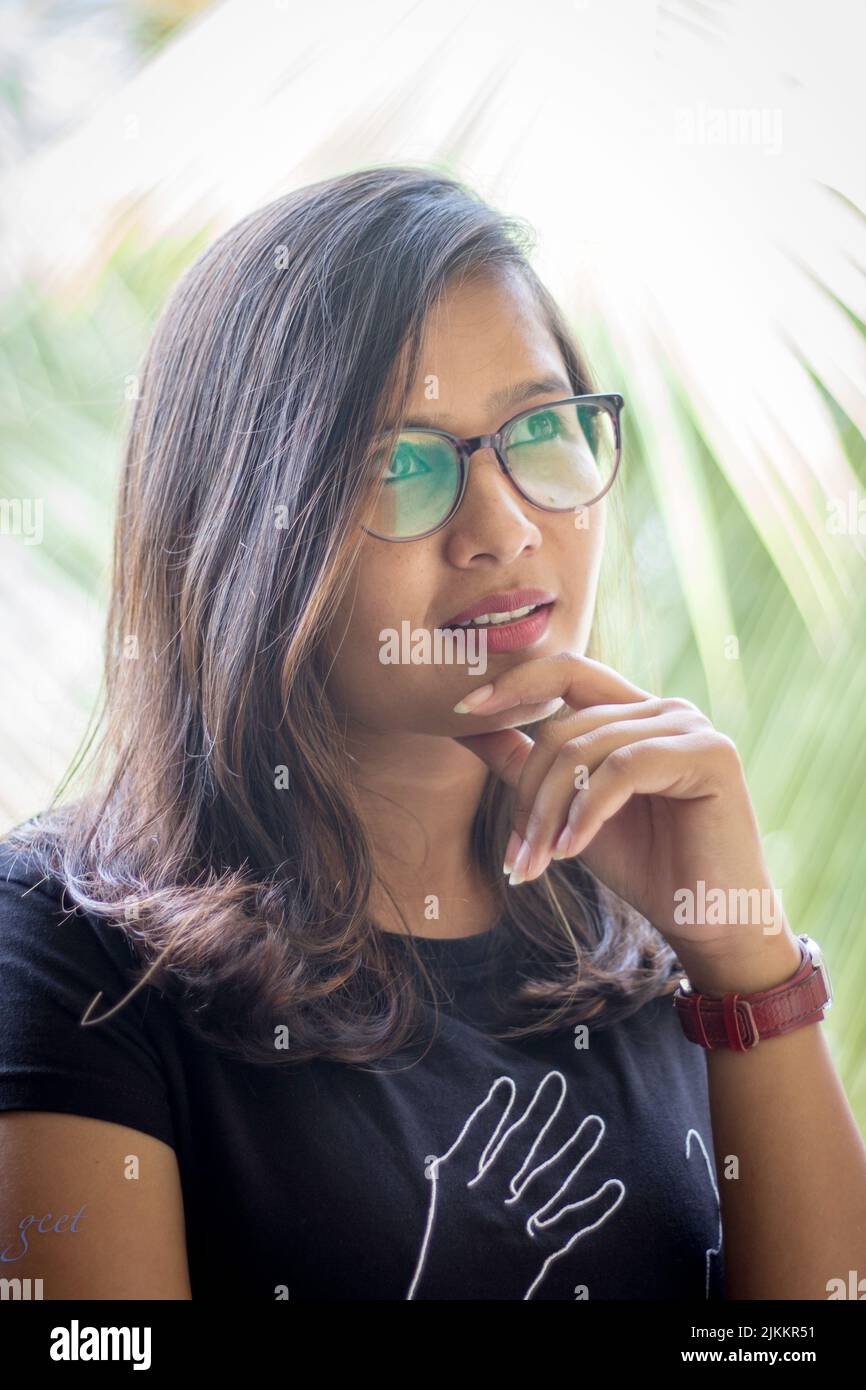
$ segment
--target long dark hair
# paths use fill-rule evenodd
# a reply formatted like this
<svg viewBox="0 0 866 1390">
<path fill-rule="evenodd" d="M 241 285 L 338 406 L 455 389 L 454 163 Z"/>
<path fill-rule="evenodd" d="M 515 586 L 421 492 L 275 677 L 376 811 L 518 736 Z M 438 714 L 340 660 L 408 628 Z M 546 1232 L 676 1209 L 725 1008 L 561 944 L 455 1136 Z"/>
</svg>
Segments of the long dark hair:
<svg viewBox="0 0 866 1390">
<path fill-rule="evenodd" d="M 64 781 L 47 810 L 12 833 L 13 844 L 65 890 L 64 901 L 116 924 L 132 942 L 147 980 L 176 996 L 190 1027 L 216 1046 L 248 1061 L 287 1063 L 321 1056 L 357 1065 L 388 1056 L 415 1038 L 425 1011 L 391 933 L 378 931 L 368 915 L 374 863 L 351 785 L 344 743 L 327 695 L 326 634 L 358 553 L 377 471 L 370 445 L 408 394 L 418 366 L 426 315 L 446 287 L 476 273 L 517 272 L 532 286 L 557 342 L 576 394 L 597 389 L 554 301 L 529 264 L 532 229 L 499 213 L 455 179 L 428 167 L 386 165 L 319 182 L 275 199 L 222 234 L 183 275 L 160 317 L 142 365 L 119 484 L 100 738 L 87 791 L 63 805 Z M 501 930 L 532 962 L 515 981 L 502 1036 L 547 1032 L 586 1021 L 606 1027 L 676 985 L 674 953 L 652 926 L 596 883 L 578 861 L 554 862 L 541 878 L 506 897 L 501 873 L 512 794 L 491 774 L 474 821 L 473 854 L 501 898 Z M 288 1029 L 288 1050 L 273 1045 L 278 1024 Z"/>
</svg>

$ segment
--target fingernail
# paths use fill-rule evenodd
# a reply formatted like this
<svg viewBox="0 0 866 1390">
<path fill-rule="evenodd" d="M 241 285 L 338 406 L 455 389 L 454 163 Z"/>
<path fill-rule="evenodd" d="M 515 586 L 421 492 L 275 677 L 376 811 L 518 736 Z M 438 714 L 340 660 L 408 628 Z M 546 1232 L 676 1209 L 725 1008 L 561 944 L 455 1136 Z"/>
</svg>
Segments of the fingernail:
<svg viewBox="0 0 866 1390">
<path fill-rule="evenodd" d="M 531 857 L 531 848 L 528 842 L 524 840 L 515 860 L 512 872 L 509 881 L 509 886 L 517 886 L 524 881 L 524 871 L 528 868 Z"/>
<path fill-rule="evenodd" d="M 455 713 L 464 713 L 469 712 L 481 704 L 493 693 L 494 687 L 493 683 L 489 683 L 471 692 L 453 708 Z"/>
<path fill-rule="evenodd" d="M 503 871 L 506 874 L 510 874 L 512 870 L 514 861 L 519 852 L 521 846 L 523 842 L 521 837 L 516 831 L 512 831 L 506 850 Z"/>
<path fill-rule="evenodd" d="M 566 826 L 557 841 L 552 856 L 553 859 L 559 859 L 567 856 L 572 837 L 572 832 L 570 827 Z"/>
</svg>

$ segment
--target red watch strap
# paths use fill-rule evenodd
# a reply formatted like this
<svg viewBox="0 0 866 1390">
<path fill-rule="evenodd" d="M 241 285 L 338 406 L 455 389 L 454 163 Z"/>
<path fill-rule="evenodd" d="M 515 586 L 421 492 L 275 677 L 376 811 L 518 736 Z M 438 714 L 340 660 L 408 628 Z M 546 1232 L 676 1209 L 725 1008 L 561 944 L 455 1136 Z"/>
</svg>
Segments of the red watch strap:
<svg viewBox="0 0 866 1390">
<path fill-rule="evenodd" d="M 767 990 L 748 995 L 730 993 L 720 998 L 679 988 L 674 996 L 673 1004 L 688 1040 L 709 1049 L 726 1048 L 737 1051 L 750 1050 L 761 1039 L 780 1035 L 824 1018 L 824 1008 L 829 998 L 823 973 L 815 968 L 808 946 L 798 937 L 801 954 L 800 966 L 789 980 Z"/>
</svg>

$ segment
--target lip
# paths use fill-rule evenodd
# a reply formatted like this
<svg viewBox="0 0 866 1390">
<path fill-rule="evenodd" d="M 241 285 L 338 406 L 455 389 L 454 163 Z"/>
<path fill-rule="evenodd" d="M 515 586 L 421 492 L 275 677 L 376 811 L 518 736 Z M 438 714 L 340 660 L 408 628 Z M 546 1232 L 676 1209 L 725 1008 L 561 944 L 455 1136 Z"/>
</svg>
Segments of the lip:
<svg viewBox="0 0 866 1390">
<path fill-rule="evenodd" d="M 491 593 L 483 596 L 440 625 L 445 629 L 469 621 L 480 615 L 489 612 L 514 610 L 533 604 L 552 604 L 555 600 L 555 596 L 549 592 L 533 588 L 523 588 L 517 590 Z M 502 624 L 503 628 L 518 628 L 534 619 L 537 615 L 531 615 L 513 624 Z M 482 628 L 489 635 L 501 629 L 492 627 Z"/>
<path fill-rule="evenodd" d="M 552 604 L 538 608 L 535 612 L 515 622 L 492 626 L 485 626 L 468 630 L 484 634 L 484 649 L 489 654 L 515 651 L 536 644 L 546 633 L 553 608 Z"/>
<path fill-rule="evenodd" d="M 506 611 L 523 607 L 530 604 L 543 605 L 534 612 L 516 621 L 467 629 L 484 634 L 484 650 L 491 654 L 518 650 L 532 645 L 539 641 L 546 633 L 555 599 L 547 590 L 526 589 L 489 594 L 476 601 L 442 626 L 453 630 L 456 624 L 469 621 L 480 614 L 493 611 Z"/>
</svg>

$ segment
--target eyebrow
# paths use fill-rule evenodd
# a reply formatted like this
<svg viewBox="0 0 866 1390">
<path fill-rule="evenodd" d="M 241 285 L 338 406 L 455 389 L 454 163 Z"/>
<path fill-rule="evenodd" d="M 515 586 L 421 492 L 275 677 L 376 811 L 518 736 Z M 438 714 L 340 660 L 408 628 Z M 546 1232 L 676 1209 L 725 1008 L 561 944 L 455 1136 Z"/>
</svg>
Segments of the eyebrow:
<svg viewBox="0 0 866 1390">
<path fill-rule="evenodd" d="M 491 413 L 505 412 L 512 407 L 518 407 L 535 396 L 556 392 L 563 396 L 574 395 L 571 385 L 557 376 L 528 380 L 494 392 L 487 398 L 487 407 Z M 436 429 L 454 423 L 454 418 L 446 413 L 440 413 L 436 418 L 415 414 L 413 418 L 403 422 L 401 429 L 424 428 Z"/>
</svg>

